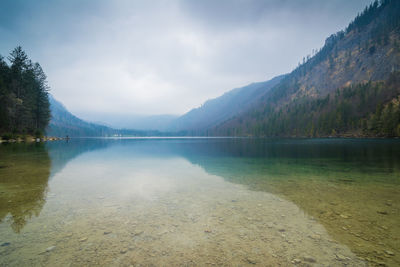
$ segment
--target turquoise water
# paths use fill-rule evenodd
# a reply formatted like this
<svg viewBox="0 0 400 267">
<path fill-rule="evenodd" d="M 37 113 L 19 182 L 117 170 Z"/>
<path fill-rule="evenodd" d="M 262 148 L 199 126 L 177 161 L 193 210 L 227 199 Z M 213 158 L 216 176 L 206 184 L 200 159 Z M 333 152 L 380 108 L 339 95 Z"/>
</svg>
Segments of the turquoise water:
<svg viewBox="0 0 400 267">
<path fill-rule="evenodd" d="M 333 266 L 356 265 L 381 265 L 400 266 L 400 229 L 399 225 L 400 183 L 400 140 L 322 139 L 232 139 L 226 138 L 170 139 L 76 139 L 38 144 L 1 144 L 0 150 L 0 265 L 10 266 L 35 265 L 61 266 L 102 265 L 132 266 L 139 265 L 294 265 L 329 265 Z"/>
</svg>

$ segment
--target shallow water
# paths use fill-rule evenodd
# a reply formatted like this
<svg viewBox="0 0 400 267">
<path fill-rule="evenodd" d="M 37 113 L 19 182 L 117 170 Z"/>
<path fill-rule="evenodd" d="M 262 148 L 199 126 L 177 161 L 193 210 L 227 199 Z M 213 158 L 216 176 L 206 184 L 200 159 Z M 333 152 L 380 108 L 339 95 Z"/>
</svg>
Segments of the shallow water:
<svg viewBox="0 0 400 267">
<path fill-rule="evenodd" d="M 396 140 L 362 140 L 318 139 L 314 140 L 228 139 L 78 139 L 44 144 L 2 144 L 0 148 L 0 266 L 46 265 L 51 266 L 114 265 L 118 266 L 163 265 L 205 265 L 320 266 L 396 266 L 400 265 L 400 211 L 400 142 Z"/>
</svg>

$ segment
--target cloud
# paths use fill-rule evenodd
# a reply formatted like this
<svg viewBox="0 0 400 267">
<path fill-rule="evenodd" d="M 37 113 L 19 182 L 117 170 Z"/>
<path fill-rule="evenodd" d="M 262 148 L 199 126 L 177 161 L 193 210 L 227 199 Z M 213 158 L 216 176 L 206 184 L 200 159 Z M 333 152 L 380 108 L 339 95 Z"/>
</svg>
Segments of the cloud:
<svg viewBox="0 0 400 267">
<path fill-rule="evenodd" d="M 277 75 L 291 71 L 303 57 L 313 49 L 321 47 L 326 37 L 332 33 L 344 28 L 350 21 L 369 1 L 326 1 L 306 0 L 290 1 L 233 0 L 205 1 L 13 1 L 0 3 L 0 33 L 7 38 L 0 46 L 2 54 L 8 53 L 16 44 L 21 44 L 35 61 L 39 61 L 47 74 L 52 93 L 73 112 L 88 119 L 101 120 L 96 114 L 110 113 L 115 114 L 181 114 L 209 99 L 217 96 L 233 88 L 242 86 L 252 82 L 267 80 Z"/>
</svg>

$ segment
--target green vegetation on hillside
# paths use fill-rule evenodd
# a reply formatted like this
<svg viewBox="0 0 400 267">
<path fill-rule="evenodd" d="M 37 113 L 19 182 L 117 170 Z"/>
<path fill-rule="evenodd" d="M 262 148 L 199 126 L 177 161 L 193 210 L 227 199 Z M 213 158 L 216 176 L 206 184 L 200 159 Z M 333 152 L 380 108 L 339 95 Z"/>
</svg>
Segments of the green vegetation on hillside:
<svg viewBox="0 0 400 267">
<path fill-rule="evenodd" d="M 33 63 L 19 45 L 10 54 L 8 58 L 11 64 L 9 66 L 1 55 L 0 58 L 0 134 L 5 138 L 9 138 L 15 135 L 26 135 L 26 134 L 39 136 L 43 135 L 45 129 L 50 119 L 50 113 L 48 95 L 48 87 L 45 75 L 39 63 Z"/>
</svg>

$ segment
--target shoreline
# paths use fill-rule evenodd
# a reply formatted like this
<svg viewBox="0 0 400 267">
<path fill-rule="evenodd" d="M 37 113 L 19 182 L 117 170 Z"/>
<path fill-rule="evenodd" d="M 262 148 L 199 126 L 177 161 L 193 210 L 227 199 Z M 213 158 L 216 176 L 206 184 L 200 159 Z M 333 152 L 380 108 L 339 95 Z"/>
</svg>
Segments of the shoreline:
<svg viewBox="0 0 400 267">
<path fill-rule="evenodd" d="M 46 137 L 36 138 L 32 136 L 28 136 L 24 138 L 14 138 L 6 140 L 1 138 L 0 139 L 0 143 L 27 143 L 40 142 L 57 141 L 64 140 L 68 140 L 71 138 L 63 137 Z"/>
<path fill-rule="evenodd" d="M 321 139 L 386 139 L 391 140 L 396 139 L 400 139 L 400 137 L 395 137 L 373 136 L 354 136 L 344 135 L 342 136 L 321 136 L 317 137 L 295 136 L 277 137 L 255 136 L 178 136 L 176 137 L 166 136 L 148 137 L 150 136 L 133 137 L 134 138 L 166 138 L 170 139 L 179 138 L 183 138 L 187 139 L 194 138 L 235 138 L 264 139 L 271 139 L 269 138 L 276 139 L 316 139 L 314 140 Z M 4 139 L 0 138 L 0 143 L 27 143 L 55 141 L 68 140 L 72 137 L 46 137 L 36 138 L 32 136 L 28 136 L 24 138 L 20 138 Z M 128 139 L 132 137 L 109 137 L 112 139 L 117 138 Z M 99 136 L 100 137 L 82 137 L 85 138 L 104 138 Z"/>
</svg>

